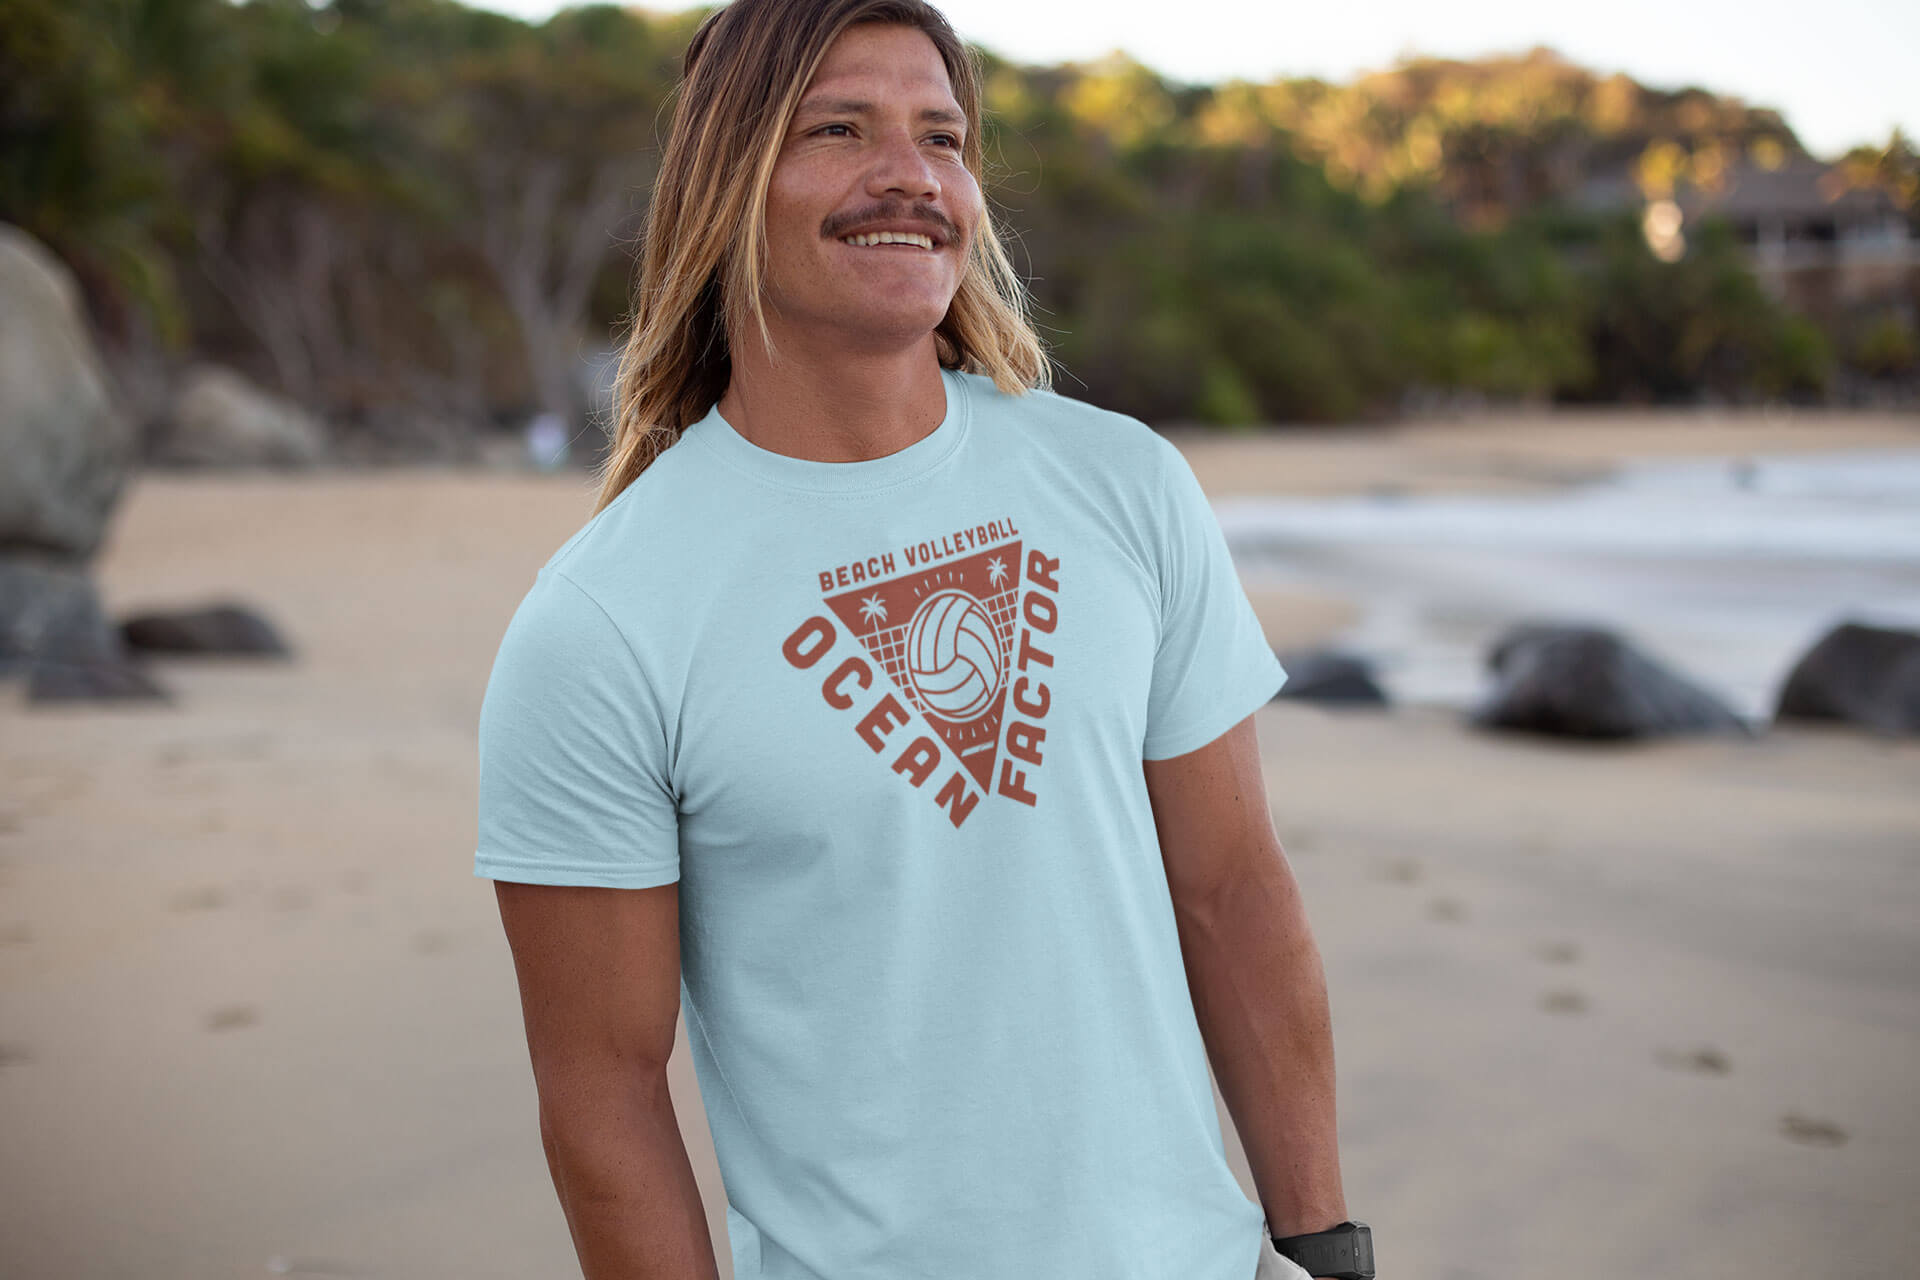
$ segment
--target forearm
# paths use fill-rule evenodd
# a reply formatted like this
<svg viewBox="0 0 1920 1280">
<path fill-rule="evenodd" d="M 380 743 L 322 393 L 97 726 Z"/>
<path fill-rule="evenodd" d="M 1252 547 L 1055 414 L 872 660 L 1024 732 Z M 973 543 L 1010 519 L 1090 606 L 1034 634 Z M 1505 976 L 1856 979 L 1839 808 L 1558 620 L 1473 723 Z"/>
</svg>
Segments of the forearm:
<svg viewBox="0 0 1920 1280">
<path fill-rule="evenodd" d="M 585 1280 L 717 1280 L 718 1268 L 701 1198 L 673 1109 L 663 1072 L 618 1101 L 569 1112 L 548 1106 L 543 1112 L 542 1135 L 553 1180 L 570 1229 Z"/>
<path fill-rule="evenodd" d="M 1347 1218 L 1337 1150 L 1334 1064 L 1330 1014 L 1323 968 L 1291 870 L 1277 847 L 1245 860 L 1249 870 L 1203 902 L 1174 904 L 1196 1015 L 1223 1098 L 1238 1130 L 1271 1231 L 1279 1237 L 1328 1229 Z"/>
</svg>

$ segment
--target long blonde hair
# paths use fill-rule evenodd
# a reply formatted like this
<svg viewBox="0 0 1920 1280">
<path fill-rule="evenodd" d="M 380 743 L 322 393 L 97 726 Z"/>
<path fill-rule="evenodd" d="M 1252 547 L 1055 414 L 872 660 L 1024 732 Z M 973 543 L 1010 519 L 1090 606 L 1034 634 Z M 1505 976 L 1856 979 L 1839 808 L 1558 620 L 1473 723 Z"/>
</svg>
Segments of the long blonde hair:
<svg viewBox="0 0 1920 1280">
<path fill-rule="evenodd" d="M 851 25 L 873 22 L 910 26 L 926 33 L 941 54 L 956 101 L 967 118 L 962 160 L 984 188 L 980 74 L 973 57 L 938 10 L 920 0 L 734 0 L 705 19 L 688 47 L 666 147 L 646 217 L 633 301 L 633 321 L 615 376 L 611 449 L 600 472 L 596 513 L 603 509 L 725 394 L 731 371 L 728 334 L 769 333 L 761 299 L 767 255 L 764 222 L 768 185 L 794 110 L 833 41 Z M 941 366 L 983 374 L 1008 393 L 1049 384 L 1049 362 L 1026 315 L 1027 295 L 1006 254 L 990 212 L 979 223 L 955 297 L 935 336 Z"/>
</svg>

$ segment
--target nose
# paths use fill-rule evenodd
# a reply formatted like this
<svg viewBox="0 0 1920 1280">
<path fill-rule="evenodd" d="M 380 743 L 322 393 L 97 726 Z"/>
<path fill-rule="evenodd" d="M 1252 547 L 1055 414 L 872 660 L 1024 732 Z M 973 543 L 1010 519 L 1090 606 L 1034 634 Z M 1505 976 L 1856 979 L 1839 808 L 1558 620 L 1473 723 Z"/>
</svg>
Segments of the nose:
<svg viewBox="0 0 1920 1280">
<path fill-rule="evenodd" d="M 916 201 L 936 200 L 942 191 L 939 178 L 933 163 L 908 132 L 901 130 L 887 132 L 878 142 L 873 164 L 867 176 L 867 192 L 878 199 L 892 195 Z"/>
</svg>

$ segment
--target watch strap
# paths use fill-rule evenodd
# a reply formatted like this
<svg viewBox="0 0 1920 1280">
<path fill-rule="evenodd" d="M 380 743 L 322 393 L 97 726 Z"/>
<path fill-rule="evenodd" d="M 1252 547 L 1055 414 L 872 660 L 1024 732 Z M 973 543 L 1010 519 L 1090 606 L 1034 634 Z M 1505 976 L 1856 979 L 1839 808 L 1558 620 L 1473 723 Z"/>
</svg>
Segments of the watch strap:
<svg viewBox="0 0 1920 1280">
<path fill-rule="evenodd" d="M 1364 1222 L 1348 1221 L 1326 1231 L 1272 1239 L 1276 1251 L 1293 1261 L 1314 1277 L 1332 1277 L 1338 1280 L 1373 1280 L 1375 1273 L 1370 1228 Z"/>
</svg>

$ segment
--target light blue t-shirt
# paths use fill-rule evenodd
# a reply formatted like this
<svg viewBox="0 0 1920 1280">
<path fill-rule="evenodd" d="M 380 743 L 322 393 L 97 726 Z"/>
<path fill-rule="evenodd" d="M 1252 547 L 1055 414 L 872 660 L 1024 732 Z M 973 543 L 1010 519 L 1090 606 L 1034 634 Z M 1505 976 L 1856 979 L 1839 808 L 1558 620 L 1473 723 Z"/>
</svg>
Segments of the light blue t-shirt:
<svg viewBox="0 0 1920 1280">
<path fill-rule="evenodd" d="M 679 880 L 683 1013 L 727 1196 L 735 1276 L 756 1280 L 1250 1280 L 1259 1259 L 1263 1215 L 1227 1166 L 1141 763 L 1201 748 L 1270 699 L 1283 682 L 1200 486 L 1179 451 L 1138 421 L 1048 393 L 1006 396 L 983 377 L 946 372 L 947 412 L 937 429 L 893 455 L 845 464 L 800 459 L 756 447 L 711 411 L 559 549 L 538 575 L 503 636 L 480 715 L 478 875 L 507 881 L 639 888 Z"/>
</svg>

